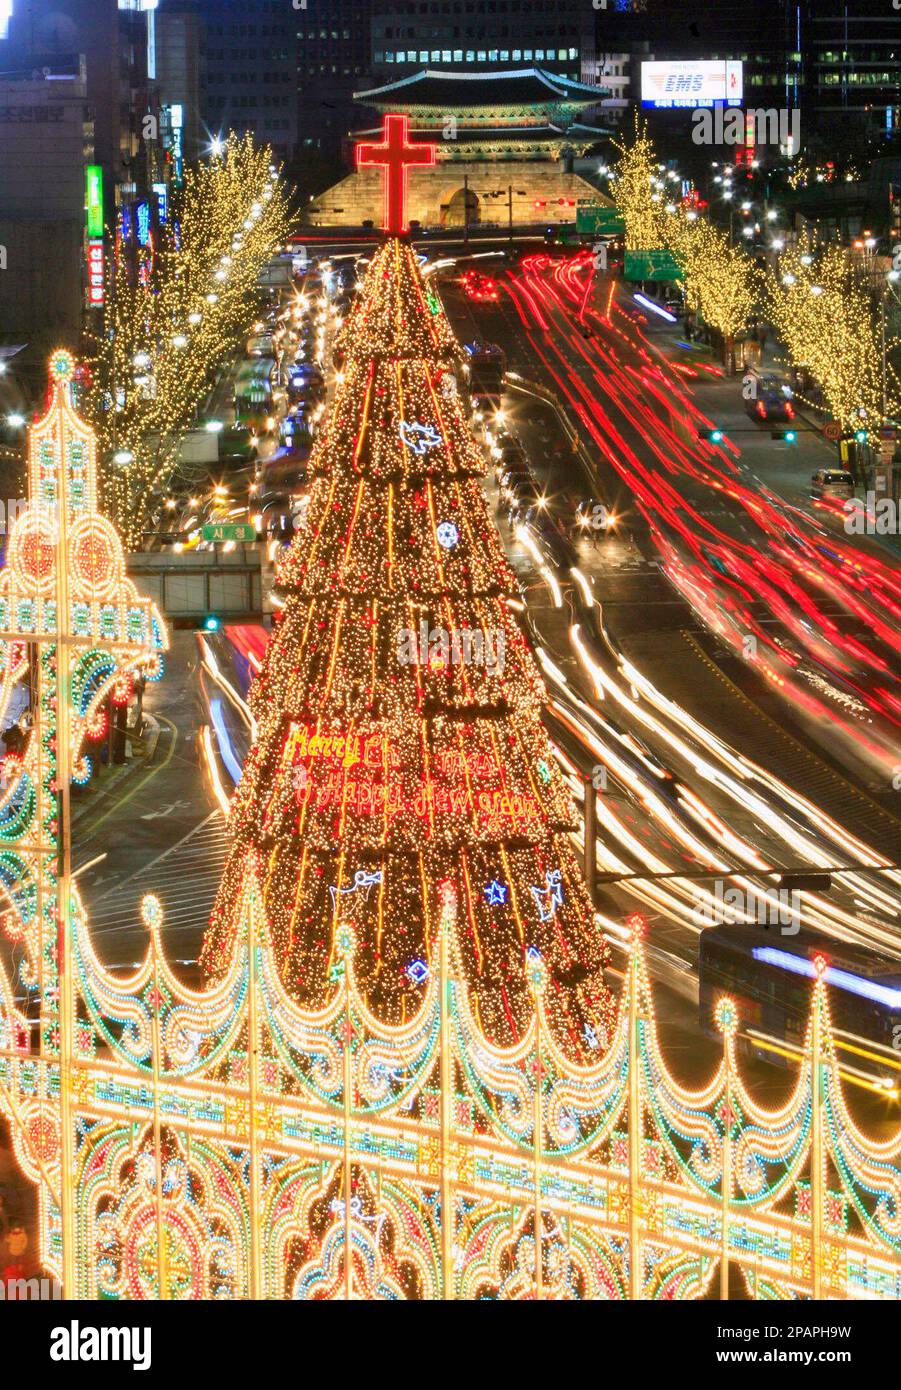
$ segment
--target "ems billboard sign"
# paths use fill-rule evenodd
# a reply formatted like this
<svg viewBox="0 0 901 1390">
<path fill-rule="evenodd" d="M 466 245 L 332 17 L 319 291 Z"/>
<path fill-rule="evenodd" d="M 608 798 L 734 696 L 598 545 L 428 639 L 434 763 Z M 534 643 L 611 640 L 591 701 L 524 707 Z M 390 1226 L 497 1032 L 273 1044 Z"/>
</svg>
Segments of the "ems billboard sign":
<svg viewBox="0 0 901 1390">
<path fill-rule="evenodd" d="M 667 108 L 712 106 L 716 104 L 739 105 L 743 98 L 743 63 L 739 60 L 675 60 L 671 61 L 647 61 L 641 63 L 641 97 L 643 105 L 663 109 Z"/>
</svg>

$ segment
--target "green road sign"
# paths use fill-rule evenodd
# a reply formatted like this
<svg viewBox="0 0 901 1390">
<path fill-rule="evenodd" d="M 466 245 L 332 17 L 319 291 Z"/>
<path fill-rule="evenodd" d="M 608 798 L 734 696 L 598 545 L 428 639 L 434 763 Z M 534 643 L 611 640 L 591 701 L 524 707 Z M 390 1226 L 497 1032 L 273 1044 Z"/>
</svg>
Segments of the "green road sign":
<svg viewBox="0 0 901 1390">
<path fill-rule="evenodd" d="M 625 229 L 625 223 L 620 210 L 612 205 L 578 206 L 576 216 L 576 228 L 579 233 L 593 233 L 613 235 L 622 234 Z"/>
<path fill-rule="evenodd" d="M 253 542 L 256 538 L 255 526 L 247 523 L 207 523 L 202 526 L 202 536 L 205 541 L 214 543 L 227 542 Z"/>
<path fill-rule="evenodd" d="M 624 276 L 625 280 L 642 281 L 671 282 L 680 278 L 680 270 L 677 262 L 669 251 L 661 249 L 632 251 L 626 250 L 624 254 Z"/>
<path fill-rule="evenodd" d="M 87 165 L 86 173 L 87 234 L 90 239 L 98 239 L 104 236 L 103 172 L 100 165 Z"/>
</svg>

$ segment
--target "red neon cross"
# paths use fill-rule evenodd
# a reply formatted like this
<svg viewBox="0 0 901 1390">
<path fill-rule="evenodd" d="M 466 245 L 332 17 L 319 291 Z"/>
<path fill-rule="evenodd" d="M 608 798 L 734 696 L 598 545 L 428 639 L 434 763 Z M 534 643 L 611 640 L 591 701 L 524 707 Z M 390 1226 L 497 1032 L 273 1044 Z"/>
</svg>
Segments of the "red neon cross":
<svg viewBox="0 0 901 1390">
<path fill-rule="evenodd" d="M 357 144 L 356 149 L 356 168 L 381 167 L 385 170 L 384 193 L 385 212 L 384 228 L 389 234 L 400 235 L 407 231 L 406 202 L 408 169 L 411 165 L 434 166 L 436 159 L 436 146 L 423 143 L 411 145 L 408 141 L 408 116 L 389 113 L 383 119 L 383 144 Z"/>
</svg>

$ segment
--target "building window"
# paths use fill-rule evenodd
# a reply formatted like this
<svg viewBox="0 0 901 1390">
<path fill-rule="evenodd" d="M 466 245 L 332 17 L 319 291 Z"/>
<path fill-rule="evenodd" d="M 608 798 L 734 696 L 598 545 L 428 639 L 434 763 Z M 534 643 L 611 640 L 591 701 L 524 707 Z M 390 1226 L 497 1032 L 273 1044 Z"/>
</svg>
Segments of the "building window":
<svg viewBox="0 0 901 1390">
<path fill-rule="evenodd" d="M 477 50 L 477 61 L 480 63 L 484 63 L 486 60 L 486 54 L 485 50 Z"/>
<path fill-rule="evenodd" d="M 518 49 L 514 49 L 512 55 L 512 60 L 516 62 L 520 61 L 522 57 L 522 51 Z"/>
<path fill-rule="evenodd" d="M 453 50 L 453 61 L 456 63 L 462 63 L 463 59 L 463 50 Z"/>
</svg>

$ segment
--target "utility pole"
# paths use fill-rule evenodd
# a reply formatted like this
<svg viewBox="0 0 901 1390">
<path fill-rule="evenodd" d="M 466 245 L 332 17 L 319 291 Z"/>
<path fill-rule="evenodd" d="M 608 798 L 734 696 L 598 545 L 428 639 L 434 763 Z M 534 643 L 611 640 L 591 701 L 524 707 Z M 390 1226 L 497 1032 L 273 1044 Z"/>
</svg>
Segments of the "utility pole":
<svg viewBox="0 0 901 1390">
<path fill-rule="evenodd" d="M 880 296 L 880 325 L 881 347 L 881 388 L 882 420 L 884 425 L 887 415 L 887 364 L 886 341 L 886 300 L 888 292 L 887 284 Z"/>
<path fill-rule="evenodd" d="M 469 234 L 469 188 L 468 175 L 464 175 L 464 244 L 468 244 Z"/>
</svg>

